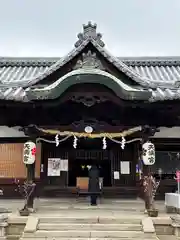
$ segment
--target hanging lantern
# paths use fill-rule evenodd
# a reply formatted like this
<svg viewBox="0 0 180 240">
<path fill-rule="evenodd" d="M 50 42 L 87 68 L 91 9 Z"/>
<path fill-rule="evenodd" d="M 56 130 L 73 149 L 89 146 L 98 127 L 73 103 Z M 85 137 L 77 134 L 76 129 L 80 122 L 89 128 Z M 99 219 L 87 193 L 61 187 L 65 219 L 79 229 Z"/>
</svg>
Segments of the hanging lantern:
<svg viewBox="0 0 180 240">
<path fill-rule="evenodd" d="M 155 162 L 155 148 L 154 144 L 150 142 L 147 142 L 143 144 L 142 147 L 142 158 L 144 165 L 153 165 Z"/>
<path fill-rule="evenodd" d="M 33 164 L 35 162 L 36 150 L 36 144 L 34 142 L 30 141 L 29 141 L 24 144 L 23 155 L 23 160 L 24 164 Z"/>
</svg>

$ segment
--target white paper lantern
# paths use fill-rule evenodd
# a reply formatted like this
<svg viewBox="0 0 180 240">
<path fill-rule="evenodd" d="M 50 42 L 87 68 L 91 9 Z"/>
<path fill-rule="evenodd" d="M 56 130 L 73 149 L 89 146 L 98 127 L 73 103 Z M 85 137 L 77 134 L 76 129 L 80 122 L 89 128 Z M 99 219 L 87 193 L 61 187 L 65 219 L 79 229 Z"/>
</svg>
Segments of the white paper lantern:
<svg viewBox="0 0 180 240">
<path fill-rule="evenodd" d="M 155 162 L 155 148 L 154 144 L 150 142 L 147 142 L 143 144 L 142 147 L 142 158 L 144 165 L 153 165 Z"/>
<path fill-rule="evenodd" d="M 23 155 L 23 160 L 24 164 L 33 164 L 35 162 L 36 150 L 36 144 L 34 142 L 30 141 L 29 141 L 24 144 Z"/>
</svg>

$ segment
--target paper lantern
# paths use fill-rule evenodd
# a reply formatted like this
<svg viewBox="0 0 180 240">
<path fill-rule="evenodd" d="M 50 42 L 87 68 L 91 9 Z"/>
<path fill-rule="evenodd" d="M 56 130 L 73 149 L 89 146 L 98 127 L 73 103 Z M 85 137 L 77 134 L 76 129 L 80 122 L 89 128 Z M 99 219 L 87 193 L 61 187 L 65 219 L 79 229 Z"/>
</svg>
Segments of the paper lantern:
<svg viewBox="0 0 180 240">
<path fill-rule="evenodd" d="M 154 144 L 150 142 L 147 142 L 143 144 L 142 147 L 142 158 L 144 165 L 153 165 L 155 162 L 155 148 Z"/>
<path fill-rule="evenodd" d="M 29 141 L 24 144 L 23 157 L 23 162 L 26 164 L 33 164 L 35 162 L 36 150 L 36 144 L 34 142 L 30 141 Z"/>
</svg>

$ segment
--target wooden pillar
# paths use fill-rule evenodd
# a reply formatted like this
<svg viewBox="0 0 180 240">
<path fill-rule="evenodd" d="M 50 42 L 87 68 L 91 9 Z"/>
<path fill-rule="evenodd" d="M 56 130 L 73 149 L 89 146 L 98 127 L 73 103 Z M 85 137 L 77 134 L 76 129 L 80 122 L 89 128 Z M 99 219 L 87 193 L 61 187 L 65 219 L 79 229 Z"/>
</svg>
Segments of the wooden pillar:
<svg viewBox="0 0 180 240">
<path fill-rule="evenodd" d="M 31 164 L 26 165 L 27 169 L 27 182 L 31 184 L 33 184 L 35 179 L 35 163 Z M 34 190 L 27 200 L 27 207 L 33 209 L 34 199 Z"/>
<path fill-rule="evenodd" d="M 36 159 L 35 160 L 35 161 L 31 163 L 26 164 L 27 172 L 26 180 L 27 184 L 26 189 L 26 206 L 28 209 L 33 209 L 34 198 L 35 194 L 34 195 L 35 190 L 35 186 L 36 187 L 34 182 L 35 178 L 35 163 Z M 36 146 L 35 144 L 35 149 L 29 149 L 29 151 L 31 151 L 30 155 L 31 154 L 32 154 L 36 157 Z M 35 143 L 34 138 L 30 140 L 28 141 L 31 142 Z M 33 150 L 35 152 L 33 153 L 32 152 Z"/>
<path fill-rule="evenodd" d="M 33 209 L 35 193 L 36 189 L 36 186 L 34 181 L 35 179 L 35 166 L 36 158 L 34 164 L 26 164 L 27 170 L 27 176 L 26 180 L 29 185 L 32 186 L 33 192 L 32 190 L 30 191 L 31 193 L 27 200 L 27 208 L 32 209 Z M 22 129 L 25 135 L 29 137 L 30 138 L 29 140 L 35 143 L 36 143 L 36 139 L 38 135 L 36 130 L 31 124 L 30 126 L 24 127 Z M 36 157 L 36 155 L 34 156 Z M 33 185 L 34 183 L 34 187 Z"/>
<path fill-rule="evenodd" d="M 154 135 L 157 130 L 156 128 L 148 126 L 144 126 L 142 129 L 142 145 L 147 142 L 148 142 L 150 137 Z M 144 165 L 143 163 L 143 183 L 144 181 L 144 177 L 150 177 L 152 175 L 151 166 L 147 165 Z M 147 194 L 144 192 L 144 196 L 145 208 L 146 210 L 150 209 L 151 205 L 150 197 L 148 196 L 148 192 Z M 144 191 L 144 187 L 143 186 L 143 191 Z"/>
</svg>

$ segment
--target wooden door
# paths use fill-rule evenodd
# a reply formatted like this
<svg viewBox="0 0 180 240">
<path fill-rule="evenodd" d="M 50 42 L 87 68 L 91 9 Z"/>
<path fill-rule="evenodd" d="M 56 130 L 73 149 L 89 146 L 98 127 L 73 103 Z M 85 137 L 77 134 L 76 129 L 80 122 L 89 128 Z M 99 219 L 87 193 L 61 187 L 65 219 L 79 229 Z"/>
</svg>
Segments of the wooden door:
<svg viewBox="0 0 180 240">
<path fill-rule="evenodd" d="M 90 150 L 81 149 L 77 149 L 72 151 L 69 153 L 69 185 L 74 187 L 75 183 L 75 179 L 78 177 L 86 177 L 88 176 L 88 172 L 87 167 L 83 173 L 79 170 L 81 165 L 85 165 L 85 166 L 89 165 L 96 164 L 99 166 L 100 173 L 100 177 L 103 177 L 103 180 L 104 186 L 111 186 L 111 166 L 109 150 L 94 150 L 96 149 Z"/>
<path fill-rule="evenodd" d="M 130 144 L 126 145 L 124 150 L 123 150 L 119 147 L 111 151 L 111 155 L 112 173 L 112 184 L 115 186 L 135 186 L 136 184 L 136 162 L 135 157 L 134 146 L 133 144 Z M 129 173 L 125 172 L 124 173 L 123 165 L 129 165 Z M 114 176 L 114 172 L 119 172 L 119 179 L 115 179 Z"/>
</svg>

